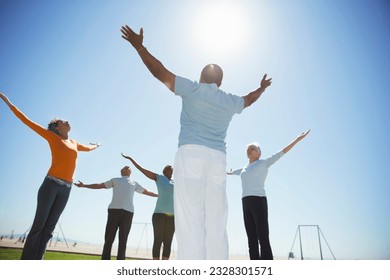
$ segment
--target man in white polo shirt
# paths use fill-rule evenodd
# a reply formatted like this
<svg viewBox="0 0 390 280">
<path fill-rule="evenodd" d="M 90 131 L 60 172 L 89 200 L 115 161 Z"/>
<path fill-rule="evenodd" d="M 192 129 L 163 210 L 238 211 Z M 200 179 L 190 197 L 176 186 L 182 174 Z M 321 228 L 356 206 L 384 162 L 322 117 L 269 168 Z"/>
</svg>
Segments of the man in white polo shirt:
<svg viewBox="0 0 390 280">
<path fill-rule="evenodd" d="M 117 260 L 124 260 L 125 258 L 126 248 L 128 236 L 130 231 L 134 212 L 133 197 L 135 192 L 154 197 L 157 197 L 158 195 L 145 189 L 137 182 L 130 179 L 131 170 L 129 166 L 126 166 L 121 169 L 121 177 L 112 179 L 104 183 L 96 184 L 90 184 L 88 185 L 81 182 L 74 184 L 78 187 L 83 187 L 93 189 L 106 189 L 113 188 L 113 193 L 112 200 L 108 207 L 108 216 L 105 233 L 105 241 L 102 254 L 102 260 L 111 260 L 111 251 L 113 242 L 114 242 L 117 230 L 119 229 L 119 236 Z"/>
<path fill-rule="evenodd" d="M 209 64 L 202 70 L 199 83 L 175 75 L 165 68 L 163 64 L 147 51 L 143 44 L 143 28 L 138 35 L 129 26 L 122 26 L 122 38 L 130 42 L 135 49 L 150 72 L 174 93 L 182 98 L 182 108 L 180 120 L 179 148 L 176 154 L 174 166 L 175 189 L 174 194 L 175 222 L 175 230 L 177 242 L 177 259 L 228 259 L 228 243 L 226 230 L 227 218 L 226 173 L 226 145 L 225 140 L 228 127 L 233 115 L 241 113 L 243 109 L 254 103 L 271 83 L 271 79 L 267 79 L 265 74 L 260 87 L 243 97 L 226 93 L 219 89 L 223 76 L 222 68 L 215 64 Z"/>
</svg>

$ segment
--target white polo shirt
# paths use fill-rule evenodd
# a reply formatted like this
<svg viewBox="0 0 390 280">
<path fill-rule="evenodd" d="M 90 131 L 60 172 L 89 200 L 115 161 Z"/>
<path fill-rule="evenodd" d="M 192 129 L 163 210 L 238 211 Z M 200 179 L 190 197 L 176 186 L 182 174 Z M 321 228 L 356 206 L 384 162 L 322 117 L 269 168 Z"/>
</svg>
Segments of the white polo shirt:
<svg viewBox="0 0 390 280">
<path fill-rule="evenodd" d="M 135 181 L 131 180 L 129 176 L 123 176 L 119 178 L 114 178 L 104 183 L 107 189 L 112 188 L 113 192 L 112 200 L 108 207 L 110 209 L 123 209 L 130 212 L 134 213 L 134 209 L 133 200 L 134 192 L 142 193 L 146 190 Z"/>
</svg>

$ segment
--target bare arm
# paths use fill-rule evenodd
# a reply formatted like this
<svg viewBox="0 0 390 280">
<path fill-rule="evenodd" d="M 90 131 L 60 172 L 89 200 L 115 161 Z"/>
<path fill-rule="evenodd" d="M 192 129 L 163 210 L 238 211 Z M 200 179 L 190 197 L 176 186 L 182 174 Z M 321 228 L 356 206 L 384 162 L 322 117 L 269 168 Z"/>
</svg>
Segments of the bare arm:
<svg viewBox="0 0 390 280">
<path fill-rule="evenodd" d="M 283 149 L 283 152 L 286 153 L 290 151 L 295 145 L 305 137 L 306 137 L 307 134 L 309 134 L 310 130 L 306 131 L 308 132 L 303 133 L 296 138 L 296 139 Z"/>
<path fill-rule="evenodd" d="M 0 92 L 0 97 L 8 106 L 9 107 L 11 108 L 13 105 L 9 100 L 4 94 Z"/>
<path fill-rule="evenodd" d="M 147 177 L 152 180 L 157 181 L 157 174 L 146 169 L 145 169 L 138 164 L 134 159 L 129 156 L 127 156 L 122 153 L 121 155 L 125 158 L 131 161 L 135 167 L 139 170 Z"/>
<path fill-rule="evenodd" d="M 80 181 L 77 183 L 75 183 L 73 184 L 80 188 L 84 188 L 97 189 L 103 189 L 103 188 L 105 189 L 106 187 L 104 183 L 96 184 L 84 184 L 84 183 Z"/>
<path fill-rule="evenodd" d="M 127 26 L 121 26 L 122 38 L 128 41 L 134 48 L 138 53 L 142 60 L 145 65 L 151 73 L 151 74 L 165 85 L 167 86 L 170 91 L 174 92 L 175 75 L 164 67 L 164 66 L 161 62 L 148 52 L 148 51 L 143 45 L 143 28 L 140 29 L 140 34 L 136 34 L 131 28 Z"/>
<path fill-rule="evenodd" d="M 145 190 L 144 189 L 143 194 L 146 195 L 153 197 L 158 197 L 158 194 L 151 192 L 147 190 Z"/>
<path fill-rule="evenodd" d="M 267 74 L 265 74 L 262 79 L 260 87 L 254 91 L 243 97 L 244 99 L 244 108 L 246 108 L 248 107 L 258 100 L 261 95 L 265 90 L 268 86 L 270 86 L 272 82 L 272 78 L 266 80 Z"/>
</svg>

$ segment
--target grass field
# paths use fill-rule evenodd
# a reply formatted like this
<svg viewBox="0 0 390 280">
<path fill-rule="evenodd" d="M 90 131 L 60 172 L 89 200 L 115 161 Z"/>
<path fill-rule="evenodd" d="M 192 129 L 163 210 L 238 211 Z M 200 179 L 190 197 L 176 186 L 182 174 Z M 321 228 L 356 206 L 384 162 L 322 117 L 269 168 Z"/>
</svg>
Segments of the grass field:
<svg viewBox="0 0 390 280">
<path fill-rule="evenodd" d="M 44 258 L 44 260 L 100 260 L 101 257 L 96 255 L 81 254 L 67 253 L 60 252 L 46 251 Z M 8 248 L 0 247 L 0 260 L 19 260 L 21 256 L 22 252 L 22 249 L 14 248 Z M 131 258 L 127 258 L 128 260 L 133 259 Z"/>
</svg>

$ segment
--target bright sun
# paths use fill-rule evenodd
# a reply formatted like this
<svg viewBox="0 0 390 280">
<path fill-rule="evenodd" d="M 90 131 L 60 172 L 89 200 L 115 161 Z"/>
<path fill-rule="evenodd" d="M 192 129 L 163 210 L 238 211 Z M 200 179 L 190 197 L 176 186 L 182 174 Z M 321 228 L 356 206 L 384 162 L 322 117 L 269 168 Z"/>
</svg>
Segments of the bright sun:
<svg viewBox="0 0 390 280">
<path fill-rule="evenodd" d="M 194 25 L 194 38 L 201 49 L 202 52 L 206 52 L 208 54 L 231 55 L 247 43 L 248 24 L 247 23 L 248 19 L 239 2 L 219 1 L 218 2 L 210 1 L 211 2 L 203 5 L 195 16 Z"/>
</svg>

